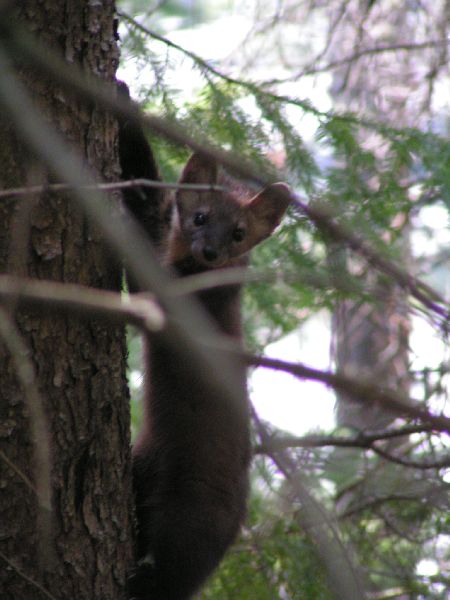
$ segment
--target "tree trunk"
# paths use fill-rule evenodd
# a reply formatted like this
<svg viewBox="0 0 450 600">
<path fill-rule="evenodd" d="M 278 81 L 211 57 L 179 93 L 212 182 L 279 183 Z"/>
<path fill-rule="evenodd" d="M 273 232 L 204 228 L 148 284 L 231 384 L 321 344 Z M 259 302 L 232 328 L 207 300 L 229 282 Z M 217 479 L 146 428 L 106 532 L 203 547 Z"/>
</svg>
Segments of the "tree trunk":
<svg viewBox="0 0 450 600">
<path fill-rule="evenodd" d="M 349 300 L 338 303 L 333 318 L 334 347 L 337 370 L 359 378 L 370 378 L 389 388 L 407 396 L 410 388 L 409 361 L 409 337 L 410 325 L 408 311 L 407 293 L 393 280 L 371 269 L 364 269 L 356 256 L 350 260 L 345 250 L 336 246 L 331 250 L 337 255 L 333 259 L 357 268 L 368 288 L 372 289 L 376 302 Z M 379 98 L 379 90 L 395 90 L 395 86 L 413 89 L 410 79 L 413 71 L 400 62 L 392 63 L 390 55 L 372 57 L 370 65 L 356 61 L 334 70 L 331 92 L 337 105 L 344 110 L 363 111 L 392 122 L 399 126 L 407 126 L 404 98 L 396 98 L 396 91 L 382 93 L 383 103 Z M 333 59 L 338 61 L 368 45 L 374 45 L 373 41 L 379 33 L 379 22 L 383 23 L 382 35 L 378 45 L 413 39 L 413 25 L 404 17 L 405 9 L 400 6 L 389 13 L 389 19 L 377 13 L 373 3 L 362 6 L 357 3 L 349 6 L 334 43 Z M 345 393 L 338 393 L 336 414 L 338 425 L 351 427 L 361 430 L 375 430 L 384 428 L 395 420 L 395 416 L 378 406 L 360 402 L 353 402 Z M 387 231 L 379 230 L 386 243 L 397 249 L 399 257 L 410 259 L 408 233 L 405 215 L 397 215 L 396 220 L 402 224 L 401 234 L 397 240 L 389 239 Z M 370 135 L 365 132 L 364 143 L 376 145 L 376 141 L 369 139 Z M 379 158 L 384 149 L 377 147 Z"/>
<path fill-rule="evenodd" d="M 129 409 L 125 370 L 126 347 L 123 327 L 113 326 L 105 320 L 31 310 L 16 311 L 12 305 L 1 313 L 0 348 L 0 598 L 4 599 L 53 598 L 122 599 L 125 579 L 131 558 L 131 492 L 129 462 Z M 0 271 L 43 280 L 77 283 L 98 288 L 119 289 L 121 271 L 110 256 L 99 232 L 88 223 L 73 200 L 61 194 L 48 193 L 16 201 L 0 201 Z M 35 33 L 40 41 L 72 63 L 108 81 L 113 80 L 119 56 L 114 31 L 114 1 L 98 3 L 79 0 L 60 2 L 30 0 L 18 8 L 20 24 Z M 118 177 L 115 119 L 92 105 L 87 105 L 24 65 L 18 74 L 42 114 L 63 134 L 98 176 L 108 180 Z M 14 128 L 0 108 L 0 187 L 7 188 L 47 182 L 51 179 L 44 165 L 23 147 L 14 134 Z M 27 400 L 17 366 L 31 363 L 34 371 L 33 398 Z M 51 511 L 42 506 L 45 471 L 50 470 Z M 21 344 L 25 342 L 28 356 L 18 356 Z M 51 451 L 45 465 L 45 452 L 38 451 L 48 445 Z M 41 408 L 46 419 L 36 422 Z M 9 339 L 4 339 L 9 326 Z"/>
<path fill-rule="evenodd" d="M 405 292 L 382 276 L 373 273 L 365 277 L 367 281 L 373 281 L 372 288 L 379 301 L 373 304 L 366 301 L 346 300 L 339 303 L 333 315 L 333 330 L 335 342 L 335 357 L 337 370 L 358 378 L 365 378 L 380 382 L 384 386 L 407 396 L 409 392 L 409 377 L 408 373 L 409 359 L 408 353 L 409 321 Z M 339 392 L 336 413 L 338 425 L 362 430 L 382 430 L 396 418 L 377 404 L 369 404 L 355 401 L 344 393 Z"/>
</svg>

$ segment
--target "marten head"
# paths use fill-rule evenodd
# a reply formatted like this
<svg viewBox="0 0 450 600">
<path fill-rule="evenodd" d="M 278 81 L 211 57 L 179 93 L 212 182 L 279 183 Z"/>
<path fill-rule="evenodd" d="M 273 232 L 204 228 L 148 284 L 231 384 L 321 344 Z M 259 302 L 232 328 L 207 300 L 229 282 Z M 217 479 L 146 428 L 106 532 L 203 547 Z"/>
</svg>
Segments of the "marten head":
<svg viewBox="0 0 450 600">
<path fill-rule="evenodd" d="M 289 204 L 289 187 L 283 183 L 274 183 L 252 197 L 242 192 L 198 191 L 178 190 L 175 196 L 167 257 L 169 264 L 191 258 L 201 267 L 208 269 L 231 266 L 261 241 L 269 236 L 278 225 Z M 215 162 L 197 154 L 193 154 L 187 163 L 180 178 L 180 183 L 215 185 L 219 183 L 218 168 Z"/>
</svg>

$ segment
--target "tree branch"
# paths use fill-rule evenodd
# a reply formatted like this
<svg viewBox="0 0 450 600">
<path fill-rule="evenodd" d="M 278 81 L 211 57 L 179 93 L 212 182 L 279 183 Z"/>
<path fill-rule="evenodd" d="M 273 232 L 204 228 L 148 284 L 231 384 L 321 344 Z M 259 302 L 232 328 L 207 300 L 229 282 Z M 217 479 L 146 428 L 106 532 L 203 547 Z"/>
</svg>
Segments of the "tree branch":
<svg viewBox="0 0 450 600">
<path fill-rule="evenodd" d="M 410 435 L 416 433 L 432 432 L 434 428 L 430 425 L 422 424 L 420 425 L 410 425 L 393 429 L 388 429 L 376 432 L 361 432 L 354 436 L 340 437 L 336 436 L 316 435 L 308 435 L 300 437 L 294 436 L 274 436 L 270 438 L 269 447 L 260 446 L 256 447 L 256 452 L 261 453 L 265 453 L 269 450 L 279 450 L 300 447 L 308 448 L 333 446 L 363 448 L 371 448 L 374 442 L 384 440 Z"/>
<path fill-rule="evenodd" d="M 128 322 L 145 329 L 149 332 L 156 332 L 162 330 L 165 324 L 165 317 L 162 310 L 154 298 L 147 294 L 139 294 L 131 295 L 125 298 L 119 293 L 90 288 L 85 286 L 41 280 L 21 278 L 8 275 L 0 275 L 0 301 L 9 302 L 25 307 L 44 307 L 48 309 L 57 309 L 107 318 L 121 323 Z"/>
<path fill-rule="evenodd" d="M 50 600 L 56 600 L 56 598 L 51 594 L 39 583 L 27 575 L 12 561 L 5 555 L 0 551 L 0 558 L 21 578 L 26 581 L 43 594 L 47 598 Z"/>
<path fill-rule="evenodd" d="M 320 230 L 328 235 L 334 240 L 342 242 L 365 258 L 369 264 L 388 275 L 401 287 L 405 289 L 422 304 L 440 317 L 442 327 L 447 329 L 450 319 L 449 305 L 444 298 L 428 285 L 416 278 L 391 260 L 387 258 L 373 248 L 346 223 L 336 223 L 335 216 L 329 207 L 308 204 L 298 196 L 294 196 L 293 202 Z"/>
<path fill-rule="evenodd" d="M 312 368 L 300 363 L 292 363 L 268 357 L 256 356 L 246 352 L 245 356 L 247 364 L 269 368 L 286 372 L 298 377 L 318 381 L 337 390 L 342 391 L 351 396 L 353 401 L 364 403 L 368 402 L 381 405 L 385 410 L 401 416 L 407 416 L 430 424 L 435 430 L 450 432 L 450 418 L 443 415 L 435 415 L 422 408 L 417 401 L 413 400 L 381 386 L 375 381 L 363 381 L 340 374 L 333 373 Z"/>
<path fill-rule="evenodd" d="M 446 468 L 450 466 L 450 457 L 447 457 L 440 460 L 434 460 L 418 461 L 404 458 L 398 455 L 386 451 L 374 444 L 369 448 L 384 459 L 399 465 L 407 467 L 421 470 Z"/>
<path fill-rule="evenodd" d="M 314 66 L 314 62 L 300 71 L 290 77 L 277 79 L 273 79 L 266 81 L 260 83 L 263 85 L 273 85 L 293 81 L 297 81 L 300 77 L 326 72 L 353 63 L 366 56 L 375 55 L 385 53 L 401 51 L 419 51 L 427 48 L 445 46 L 449 43 L 443 39 L 438 39 L 415 43 L 386 44 L 369 48 L 363 48 L 344 58 L 332 61 L 322 65 Z"/>
<path fill-rule="evenodd" d="M 224 186 L 205 184 L 189 184 L 164 182 L 140 178 L 132 180 L 108 183 L 95 183 L 91 185 L 87 185 L 81 188 L 88 191 L 91 190 L 110 191 L 140 187 L 145 187 L 172 190 L 185 190 L 203 192 L 222 192 L 228 190 Z M 57 184 L 37 185 L 33 186 L 0 190 L 0 198 L 12 198 L 27 195 L 32 195 L 50 192 L 69 191 L 75 189 L 66 183 L 55 183 Z"/>
<path fill-rule="evenodd" d="M 371 450 L 386 460 L 403 466 L 422 470 L 446 468 L 450 465 L 450 458 L 448 457 L 438 460 L 417 461 L 401 457 L 388 452 L 381 448 L 375 443 L 378 441 L 385 441 L 393 438 L 407 435 L 413 433 L 420 433 L 432 431 L 432 426 L 422 425 L 420 426 L 410 426 L 404 427 L 394 430 L 387 430 L 370 434 L 362 432 L 356 436 L 350 437 L 310 435 L 300 437 L 286 436 L 269 438 L 265 445 L 260 445 L 255 448 L 255 453 L 269 455 L 273 452 L 290 448 L 314 448 L 333 447 L 360 448 L 366 450 Z"/>
</svg>

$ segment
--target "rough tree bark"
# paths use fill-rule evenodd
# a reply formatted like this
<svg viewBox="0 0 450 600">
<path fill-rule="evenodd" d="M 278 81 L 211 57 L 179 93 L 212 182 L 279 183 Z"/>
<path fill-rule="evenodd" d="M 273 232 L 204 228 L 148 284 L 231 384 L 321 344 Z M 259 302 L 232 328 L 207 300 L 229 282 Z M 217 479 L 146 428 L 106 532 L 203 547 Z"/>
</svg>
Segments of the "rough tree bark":
<svg viewBox="0 0 450 600">
<path fill-rule="evenodd" d="M 42 464 L 38 467 L 30 429 L 30 414 L 10 347 L 0 338 L 0 595 L 2 599 L 55 598 L 115 599 L 123 597 L 124 582 L 131 555 L 131 493 L 129 463 L 129 409 L 125 370 L 126 347 L 123 328 L 113 326 L 104 320 L 30 310 L 17 310 L 8 305 L 32 363 L 49 433 L 41 427 L 39 444 L 50 441 L 51 497 L 51 517 L 43 520 L 34 489 L 41 486 Z M 0 201 L 0 271 L 45 280 L 77 283 L 98 288 L 119 289 L 120 270 L 111 258 L 99 232 L 88 223 L 72 199 L 61 194 L 49 193 L 19 201 Z M 81 0 L 52 1 L 29 0 L 17 9 L 19 22 L 66 60 L 108 81 L 113 81 L 119 55 L 114 33 L 114 1 L 108 0 L 98 3 Z M 21 67 L 18 74 L 41 112 L 77 150 L 94 172 L 107 181 L 118 177 L 115 118 L 67 93 L 26 66 Z M 7 188 L 49 181 L 51 177 L 39 158 L 28 152 L 15 135 L 13 125 L 0 110 L 0 187 Z M 4 323 L 8 321 L 6 312 L 0 314 Z"/>
</svg>

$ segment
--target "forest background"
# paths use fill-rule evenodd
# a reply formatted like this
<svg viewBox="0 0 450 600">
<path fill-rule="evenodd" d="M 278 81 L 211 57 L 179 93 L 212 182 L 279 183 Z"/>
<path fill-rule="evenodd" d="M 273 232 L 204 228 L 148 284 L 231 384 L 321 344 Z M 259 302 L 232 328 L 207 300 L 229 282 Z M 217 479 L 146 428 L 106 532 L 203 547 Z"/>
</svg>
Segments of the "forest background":
<svg viewBox="0 0 450 600">
<path fill-rule="evenodd" d="M 202 147 L 219 156 L 226 167 L 253 187 L 275 179 L 287 181 L 295 193 L 290 213 L 276 235 L 253 253 L 244 301 L 247 360 L 257 370 L 251 376 L 255 454 L 248 519 L 241 536 L 198 599 L 302 599 L 445 600 L 450 586 L 449 455 L 449 239 L 450 181 L 448 31 L 450 4 L 445 0 L 373 0 L 214 2 L 163 0 L 153 3 L 132 0 L 117 3 L 121 54 L 118 76 L 126 81 L 149 116 L 145 122 L 165 182 L 174 182 L 192 148 Z M 158 310 L 149 300 L 145 319 L 142 306 L 130 300 L 127 309 L 111 295 L 88 295 L 80 288 L 34 287 L 0 276 L 2 358 L 0 454 L 3 492 L 0 585 L 2 597 L 119 598 L 130 557 L 129 433 L 122 333 L 103 318 L 160 327 Z M 120 239 L 104 214 L 96 217 L 94 196 L 77 198 L 96 225 L 87 225 L 50 184 L 67 180 L 76 190 L 82 186 L 65 151 L 55 157 L 42 140 L 33 143 L 37 118 L 27 120 L 4 58 L 38 61 L 11 32 L 6 18 L 0 28 L 0 102 L 16 119 L 15 127 L 34 152 L 24 153 L 0 115 L 2 146 L 0 245 L 1 272 L 110 290 L 117 287 L 109 254 L 100 249 L 99 229 L 113 246 Z M 18 64 L 19 79 L 27 82 L 49 118 L 70 140 L 80 142 L 89 163 L 109 181 L 118 180 L 112 119 L 91 106 L 92 97 L 113 111 L 114 101 L 85 90 L 79 80 L 67 81 L 49 59 L 46 73 L 56 73 L 56 91 Z M 32 1 L 21 17 L 53 49 L 65 35 L 65 59 L 112 80 L 119 56 L 111 55 L 114 2 L 80 4 L 85 14 L 77 20 L 76 2 L 64 15 L 58 37 L 57 18 Z M 132 429 L 139 427 L 142 371 L 138 332 L 130 329 L 128 337 Z M 55 532 L 58 568 L 49 569 L 34 559 Z M 157 271 L 152 270 L 153 287 L 161 292 L 162 304 L 171 300 Z M 67 87 L 90 99 L 87 106 L 66 94 Z M 195 332 L 186 331 L 187 351 L 195 351 Z M 18 192 L 16 186 L 36 184 L 41 192 Z M 75 318 L 78 313 L 103 316 L 83 323 Z M 278 376 L 257 383 L 261 368 Z M 35 154 L 50 167 L 50 175 L 36 166 Z M 29 310 L 14 320 L 9 315 L 19 305 Z M 189 283 L 190 287 L 218 284 L 208 279 Z M 286 355 L 271 359 L 274 342 Z M 133 262 L 133 253 L 122 241 L 122 252 Z M 292 353 L 299 340 L 305 351 L 301 356 Z M 77 45 L 77 26 L 88 42 Z M 58 451 L 51 456 L 49 428 Z M 48 320 L 40 305 L 55 308 Z M 21 169 L 12 178 L 15 156 Z M 29 198 L 42 193 L 42 205 Z"/>
</svg>

